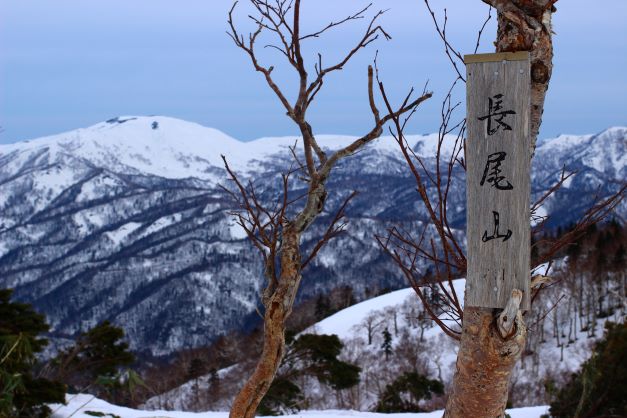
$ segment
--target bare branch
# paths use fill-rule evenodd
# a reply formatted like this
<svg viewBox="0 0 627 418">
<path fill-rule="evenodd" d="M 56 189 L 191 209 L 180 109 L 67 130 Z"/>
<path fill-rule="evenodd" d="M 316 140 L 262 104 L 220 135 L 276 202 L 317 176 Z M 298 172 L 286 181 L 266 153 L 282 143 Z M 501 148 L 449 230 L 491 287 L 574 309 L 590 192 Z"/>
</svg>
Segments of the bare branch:
<svg viewBox="0 0 627 418">
<path fill-rule="evenodd" d="M 385 39 L 389 40 L 392 37 L 380 26 L 375 24 L 379 17 L 386 12 L 382 10 L 375 14 L 372 18 L 363 37 L 359 40 L 356 46 L 352 49 L 336 64 L 325 68 L 319 67 L 317 77 L 309 86 L 306 91 L 309 97 L 318 88 L 318 84 L 322 83 L 324 77 L 329 73 L 342 69 L 360 49 L 364 48 L 372 42 L 378 39 L 379 34 L 383 35 Z"/>
<path fill-rule="evenodd" d="M 531 209 L 531 213 L 535 213 L 542 205 L 546 200 L 548 198 L 559 190 L 566 181 L 577 173 L 574 171 L 567 174 L 564 166 L 560 174 L 560 179 L 553 185 L 532 205 Z"/>
<path fill-rule="evenodd" d="M 371 3 L 361 10 L 337 22 L 330 22 L 327 26 L 320 30 L 311 34 L 300 37 L 300 41 L 310 38 L 317 38 L 325 32 L 330 29 L 352 20 L 358 20 L 364 18 L 364 13 L 373 5 Z"/>
<path fill-rule="evenodd" d="M 464 62 L 463 57 L 449 42 L 446 35 L 446 28 L 448 20 L 447 11 L 448 10 L 444 9 L 444 21 L 442 27 L 440 27 L 434 12 L 431 8 L 428 0 L 424 0 L 427 8 L 430 14 L 435 25 L 436 30 L 438 34 L 444 43 L 445 48 L 445 52 L 458 76 L 461 79 L 465 82 L 465 79 L 460 70 L 458 66 L 458 62 L 463 65 Z"/>
<path fill-rule="evenodd" d="M 246 52 L 249 56 L 255 70 L 263 74 L 267 83 L 271 89 L 279 99 L 287 111 L 288 114 L 293 114 L 294 110 L 280 89 L 271 77 L 272 67 L 267 68 L 260 65 L 256 57 L 254 49 L 255 41 L 264 28 L 264 26 L 260 24 L 255 32 L 249 35 L 249 41 L 247 45 L 244 41 L 244 37 L 238 33 L 233 21 L 233 12 L 238 3 L 236 0 L 229 12 L 227 21 L 231 30 L 227 33 L 238 47 Z"/>
<path fill-rule="evenodd" d="M 316 244 L 309 255 L 302 264 L 303 270 L 309 262 L 314 259 L 317 254 L 322 248 L 325 245 L 345 230 L 346 222 L 341 222 L 345 217 L 345 210 L 348 204 L 358 193 L 354 190 L 344 201 L 334 216 L 323 236 Z"/>
<path fill-rule="evenodd" d="M 231 213 L 235 218 L 237 224 L 241 226 L 252 243 L 262 256 L 265 268 L 264 275 L 268 281 L 263 293 L 262 301 L 266 308 L 279 282 L 275 265 L 281 246 L 281 237 L 283 226 L 287 221 L 286 212 L 288 207 L 297 200 L 288 201 L 288 187 L 291 170 L 281 176 L 282 182 L 282 189 L 276 202 L 272 209 L 266 208 L 259 198 L 256 190 L 252 183 L 245 187 L 230 167 L 225 157 L 222 156 L 226 171 L 238 190 L 237 193 L 221 185 L 222 189 L 236 201 L 239 210 Z"/>
<path fill-rule="evenodd" d="M 401 269 L 401 270 L 421 301 L 431 319 L 442 329 L 445 334 L 457 340 L 460 340 L 460 331 L 455 330 L 448 326 L 442 318 L 435 312 L 434 307 L 427 299 L 423 290 L 425 286 L 430 288 L 437 293 L 437 289 L 434 290 L 429 284 L 419 282 L 414 275 L 413 271 L 415 266 L 413 263 L 408 266 L 397 251 L 391 250 L 388 243 L 384 242 L 379 236 L 375 236 L 375 238 L 379 244 L 392 258 Z M 454 322 L 459 323 L 455 319 Z"/>
<path fill-rule="evenodd" d="M 228 14 L 229 35 L 237 47 L 246 52 L 256 70 L 264 75 L 267 84 L 283 104 L 288 116 L 298 127 L 303 139 L 304 162 L 300 161 L 294 147 L 289 148 L 297 166 L 281 176 L 283 189 L 274 205 L 266 206 L 251 182 L 245 187 L 237 178 L 224 159 L 225 167 L 238 192 L 227 192 L 237 200 L 239 210 L 235 215 L 238 222 L 264 258 L 267 282 L 261 299 L 266 309 L 264 316 L 264 349 L 257 368 L 233 401 L 231 415 L 251 418 L 275 376 L 285 347 L 285 325 L 295 300 L 304 266 L 308 265 L 324 245 L 343 231 L 346 225 L 344 210 L 354 193 L 347 198 L 308 257 L 302 263 L 301 246 L 302 235 L 324 210 L 327 194 L 326 183 L 332 170 L 339 160 L 358 151 L 381 134 L 384 124 L 407 113 L 411 115 L 419 104 L 431 97 L 431 93 L 425 92 L 412 102 L 410 92 L 400 107 L 381 117 L 375 103 L 372 68 L 369 69 L 368 80 L 369 105 L 375 121 L 371 130 L 362 137 L 328 157 L 317 141 L 306 115 L 308 108 L 321 90 L 324 78 L 328 73 L 341 70 L 357 52 L 382 36 L 389 39 L 387 32 L 376 23 L 383 10 L 374 15 L 364 34 L 350 51 L 335 65 L 323 67 L 321 53 L 315 66 L 316 75 L 313 81 L 309 81 L 305 60 L 302 53 L 301 41 L 318 37 L 327 31 L 353 20 L 361 19 L 370 6 L 338 22 L 332 22 L 318 31 L 308 35 L 301 35 L 301 0 L 250 0 L 258 15 L 250 17 L 257 27 L 247 40 L 238 32 L 233 22 L 234 5 Z M 298 74 L 298 87 L 295 101 L 291 104 L 271 76 L 273 68 L 260 65 L 254 46 L 262 33 L 279 38 L 265 47 L 280 51 Z M 300 170 L 307 185 L 306 193 L 293 199 L 288 198 L 290 174 Z M 302 198 L 306 199 L 304 205 L 294 212 L 294 219 L 288 219 L 288 207 Z M 448 319 L 444 318 L 440 322 L 444 328 Z"/>
<path fill-rule="evenodd" d="M 492 13 L 492 7 L 490 6 L 488 10 L 488 15 L 482 26 L 478 32 L 476 44 L 474 51 L 474 55 L 475 54 L 477 53 L 480 46 L 480 43 L 483 32 L 489 21 L 491 20 L 492 16 L 491 11 Z"/>
<path fill-rule="evenodd" d="M 537 266 L 554 258 L 558 251 L 562 249 L 576 240 L 585 232 L 588 227 L 601 221 L 607 217 L 623 200 L 627 191 L 627 183 L 624 183 L 616 193 L 602 200 L 599 196 L 594 197 L 592 204 L 571 230 L 567 232 L 553 242 L 546 242 L 547 247 L 536 261 Z M 543 241 L 538 241 L 537 244 Z"/>
<path fill-rule="evenodd" d="M 342 158 L 352 154 L 373 140 L 379 137 L 382 132 L 382 128 L 388 121 L 396 119 L 402 115 L 412 110 L 428 99 L 432 97 L 432 92 L 427 92 L 410 103 L 406 103 L 395 111 L 390 106 L 388 109 L 389 113 L 379 120 L 371 130 L 367 134 L 356 140 L 347 146 L 337 151 L 332 155 L 324 166 L 320 170 L 322 176 L 326 176 L 333 166 Z M 384 93 L 382 82 L 378 84 L 382 93 Z M 371 89 L 371 79 L 369 79 L 369 89 Z M 375 114 L 375 120 L 377 117 L 375 111 L 373 110 Z M 384 95 L 384 98 L 387 102 L 387 98 Z"/>
</svg>

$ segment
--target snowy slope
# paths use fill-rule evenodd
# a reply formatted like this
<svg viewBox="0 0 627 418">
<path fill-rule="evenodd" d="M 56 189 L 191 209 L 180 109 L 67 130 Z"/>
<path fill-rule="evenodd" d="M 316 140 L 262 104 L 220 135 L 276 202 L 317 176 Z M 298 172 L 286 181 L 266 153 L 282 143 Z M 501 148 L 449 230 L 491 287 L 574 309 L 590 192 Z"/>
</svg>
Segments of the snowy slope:
<svg viewBox="0 0 627 418">
<path fill-rule="evenodd" d="M 253 179 L 261 189 L 261 198 L 268 202 L 276 199 L 273 180 L 291 164 L 289 148 L 297 137 L 264 138 L 244 143 L 216 130 L 165 116 L 124 116 L 70 132 L 0 147 L 0 286 L 15 288 L 15 297 L 32 303 L 49 317 L 54 337 L 69 338 L 105 319 L 124 326 L 133 349 L 164 356 L 180 348 L 205 345 L 229 329 L 240 328 L 254 311 L 261 279 L 259 258 L 229 216 L 235 204 L 217 185 L 228 184 L 220 154 L 224 154 L 233 168 L 245 179 Z M 392 137 L 383 137 L 339 164 L 328 184 L 327 210 L 303 238 L 308 252 L 350 189 L 360 192 L 348 208 L 349 230 L 325 247 L 307 269 L 299 298 L 308 298 L 337 286 L 350 285 L 361 298 L 368 291 L 405 286 L 404 277 L 372 239 L 393 225 L 415 231 L 426 218 L 424 209 L 417 203 L 414 182 Z M 540 196 L 555 182 L 563 165 L 579 172 L 560 193 L 546 202 L 539 213 L 553 215 L 552 226 L 569 223 L 584 210 L 598 193 L 602 197 L 616 191 L 627 177 L 626 128 L 617 127 L 596 135 L 564 136 L 540 142 L 533 163 L 533 196 Z M 465 220 L 465 176 L 457 169 L 449 196 L 450 225 L 463 231 Z M 413 150 L 424 157 L 426 167 L 434 169 L 437 134 L 407 136 Z M 355 140 L 354 136 L 318 135 L 322 147 L 335 150 Z M 443 153 L 449 152 L 455 140 L 451 136 L 444 142 Z M 619 217 L 626 218 L 627 201 L 616 210 Z M 300 194 L 304 185 L 296 182 L 294 192 Z"/>
<path fill-rule="evenodd" d="M 450 384 L 455 370 L 457 344 L 443 334 L 439 327 L 430 321 L 419 321 L 420 313 L 423 309 L 413 289 L 409 288 L 389 293 L 360 303 L 339 312 L 321 321 L 306 331 L 322 334 L 337 334 L 345 344 L 344 359 L 363 367 L 359 393 L 375 393 L 368 386 L 368 379 L 387 382 L 406 368 L 423 367 L 422 372 Z M 542 386 L 537 383 L 550 380 L 558 382 L 578 369 L 584 361 L 588 359 L 594 342 L 603 336 L 604 321 L 622 322 L 625 312 L 624 302 L 619 299 L 610 300 L 612 315 L 592 319 L 592 323 L 585 324 L 572 308 L 575 298 L 594 294 L 586 280 L 595 280 L 583 278 L 581 283 L 584 288 L 581 294 L 576 286 L 569 285 L 555 286 L 541 293 L 534 303 L 533 310 L 526 314 L 525 320 L 530 329 L 526 349 L 523 354 L 520 367 L 516 368 L 512 380 L 515 405 L 532 405 L 542 398 Z M 384 328 L 391 333 L 394 353 L 389 360 L 384 360 L 382 345 Z M 560 260 L 549 273 L 546 264 L 537 268 L 537 272 L 559 277 L 564 264 Z M 454 280 L 455 290 L 463 305 L 465 280 Z M 376 396 L 364 396 L 359 409 L 369 409 L 376 401 Z M 313 402 L 325 404 L 332 394 L 322 389 Z M 621 282 L 608 277 L 606 286 L 620 290 Z M 447 317 L 444 312 L 440 317 Z"/>
<path fill-rule="evenodd" d="M 348 390 L 349 396 L 337 396 L 337 392 L 321 385 L 313 379 L 301 379 L 299 383 L 311 409 L 328 409 L 347 408 L 364 411 L 371 410 L 375 405 L 381 390 L 397 376 L 406 371 L 416 370 L 433 378 L 441 379 L 447 386 L 453 379 L 458 345 L 428 319 L 413 289 L 407 288 L 388 293 L 362 302 L 340 311 L 317 323 L 301 333 L 334 334 L 339 336 L 345 347 L 341 355 L 343 359 L 361 367 L 361 380 L 357 387 Z M 622 320 L 625 308 L 620 300 L 608 301 L 615 309 L 609 317 L 593 317 L 593 325 L 581 323 L 581 319 L 573 316 L 571 304 L 574 294 L 588 299 L 588 293 L 593 292 L 583 278 L 582 284 L 587 288 L 582 293 L 568 285 L 551 287 L 540 294 L 536 300 L 532 311 L 526 314 L 525 320 L 530 329 L 527 346 L 520 364 L 512 375 L 512 400 L 517 406 L 532 405 L 546 402 L 542 382 L 561 382 L 579 367 L 589 357 L 593 344 L 603 335 L 603 325 L 606 320 L 617 322 Z M 165 405 L 177 409 L 197 408 L 194 403 L 200 393 L 208 393 L 211 386 L 208 375 L 146 401 L 148 409 L 160 409 Z M 232 397 L 250 371 L 237 365 L 220 371 L 220 381 L 229 388 L 224 398 L 209 400 L 214 409 L 226 410 Z M 387 360 L 382 348 L 383 332 L 386 328 L 392 336 L 393 354 Z M 539 267 L 536 272 L 559 276 L 564 261 L 554 264 L 554 270 L 548 273 L 546 265 Z M 454 288 L 463 305 L 465 279 L 454 280 Z M 615 286 L 608 278 L 608 286 Z M 351 400 L 339 402 L 340 398 Z M 562 302 L 555 306 L 556 301 Z"/>
<path fill-rule="evenodd" d="M 199 413 L 175 411 L 151 411 L 137 410 L 116 406 L 91 396 L 82 395 L 67 395 L 68 402 L 67 406 L 55 405 L 50 406 L 55 411 L 51 418 L 91 418 L 95 415 L 90 415 L 84 412 L 90 411 L 107 414 L 114 414 L 122 418 L 228 418 L 228 412 L 205 412 Z M 396 413 L 386 414 L 362 412 L 347 410 L 326 410 L 322 411 L 303 411 L 293 415 L 284 415 L 285 418 L 343 418 L 347 417 L 360 418 L 441 418 L 443 411 L 436 411 L 429 413 Z M 548 408 L 544 406 L 511 409 L 507 411 L 512 418 L 538 418 L 543 414 L 547 413 Z M 112 415 L 105 415 L 106 418 Z"/>
<path fill-rule="evenodd" d="M 103 166 L 118 172 L 144 173 L 171 178 L 181 178 L 194 177 L 207 178 L 205 171 L 207 165 L 218 166 L 222 164 L 220 154 L 241 155 L 242 143 L 214 129 L 201 126 L 194 123 L 166 117 L 119 117 L 86 128 L 20 143 L 0 146 L 0 154 L 20 153 L 26 158 L 36 152 L 47 152 L 51 161 L 57 161 L 67 158 L 80 158 L 98 166 Z"/>
<path fill-rule="evenodd" d="M 333 334 L 337 335 L 342 339 L 351 338 L 354 327 L 358 326 L 363 319 L 371 313 L 388 308 L 392 308 L 400 305 L 409 298 L 416 297 L 413 288 L 406 288 L 391 292 L 375 298 L 367 300 L 342 310 L 324 319 L 302 333 Z M 463 295 L 463 282 L 458 282 L 461 289 Z"/>
<path fill-rule="evenodd" d="M 0 145 L 0 156 L 14 156 L 19 153 L 20 158 L 12 158 L 10 164 L 4 169 L 13 170 L 26 163 L 32 163 L 34 158 L 46 157 L 49 162 L 61 161 L 68 158 L 89 161 L 92 165 L 106 167 L 112 171 L 150 174 L 167 178 L 189 178 L 216 179 L 207 170 L 208 166 L 223 168 L 221 155 L 225 155 L 233 169 L 247 171 L 270 156 L 286 155 L 299 138 L 294 136 L 280 137 L 266 137 L 247 142 L 239 141 L 215 129 L 178 119 L 162 116 L 120 116 L 92 126 L 46 137 L 10 144 Z M 564 135 L 539 141 L 535 161 L 540 160 L 543 165 L 562 166 L 566 155 L 569 160 L 579 160 L 583 166 L 602 172 L 612 171 L 620 176 L 624 175 L 627 162 L 627 154 L 625 150 L 626 127 L 612 127 L 596 135 Z M 423 135 L 407 135 L 407 142 L 420 155 L 428 158 L 435 155 L 437 148 L 437 134 Z M 395 141 L 391 136 L 382 136 L 367 147 L 376 154 L 401 156 Z M 358 138 L 354 136 L 328 135 L 317 135 L 318 141 L 323 149 L 334 150 L 346 146 Z M 455 142 L 455 137 L 448 135 L 440 152 L 445 155 L 450 152 Z M 54 187 L 67 179 L 48 178 L 42 182 Z"/>
<path fill-rule="evenodd" d="M 202 126 L 198 124 L 164 116 L 121 116 L 89 127 L 46 137 L 0 146 L 0 155 L 22 154 L 23 158 L 12 161 L 17 166 L 22 164 L 34 153 L 47 152 L 49 161 L 57 161 L 67 158 L 78 158 L 89 161 L 93 165 L 106 167 L 114 171 L 149 174 L 170 178 L 191 178 L 214 179 L 206 170 L 207 166 L 223 167 L 222 155 L 226 156 L 229 163 L 235 170 L 247 170 L 257 161 L 261 161 L 269 156 L 289 152 L 289 147 L 296 143 L 298 137 L 266 137 L 248 142 L 241 142 L 215 129 Z M 325 149 L 334 150 L 351 144 L 358 137 L 333 135 L 318 135 L 318 142 Z M 398 153 L 398 146 L 391 137 L 383 137 L 371 145 L 380 152 Z M 412 144 L 420 142 L 427 144 L 425 150 L 430 153 L 435 145 L 436 135 L 407 137 Z M 53 184 L 55 180 L 48 180 L 47 184 Z"/>
<path fill-rule="evenodd" d="M 294 145 L 296 137 L 285 137 L 263 138 L 248 142 L 239 141 L 215 129 L 178 119 L 161 116 L 120 116 L 92 126 L 46 137 L 0 146 L 0 155 L 20 155 L 11 161 L 11 166 L 15 168 L 32 161 L 33 154 L 50 162 L 60 162 L 68 159 L 87 161 L 94 166 L 100 166 L 119 173 L 148 174 L 172 179 L 195 178 L 206 180 L 217 180 L 213 172 L 207 171 L 208 167 L 223 168 L 222 154 L 226 157 L 233 169 L 246 171 L 252 167 L 256 161 L 261 161 L 269 156 L 289 152 L 289 147 Z M 322 147 L 334 149 L 347 145 L 356 138 L 352 137 L 327 135 L 320 138 Z M 62 180 L 57 182 L 49 178 L 46 183 L 52 185 L 59 183 L 66 185 Z"/>
</svg>

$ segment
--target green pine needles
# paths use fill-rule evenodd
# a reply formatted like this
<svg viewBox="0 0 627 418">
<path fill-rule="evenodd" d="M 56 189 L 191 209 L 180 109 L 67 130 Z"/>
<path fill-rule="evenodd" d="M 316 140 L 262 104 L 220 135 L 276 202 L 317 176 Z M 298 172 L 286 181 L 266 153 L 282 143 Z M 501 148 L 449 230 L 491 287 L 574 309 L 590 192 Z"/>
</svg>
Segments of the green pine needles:
<svg viewBox="0 0 627 418">
<path fill-rule="evenodd" d="M 49 327 L 44 316 L 35 312 L 30 305 L 11 301 L 12 289 L 0 289 L 0 416 L 10 418 L 39 418 L 48 417 L 51 412 L 46 403 L 64 403 L 65 386 L 61 383 L 36 376 L 34 372 L 36 365 L 36 354 L 42 351 L 48 342 L 45 338 L 40 338 L 39 335 L 48 331 Z"/>
</svg>

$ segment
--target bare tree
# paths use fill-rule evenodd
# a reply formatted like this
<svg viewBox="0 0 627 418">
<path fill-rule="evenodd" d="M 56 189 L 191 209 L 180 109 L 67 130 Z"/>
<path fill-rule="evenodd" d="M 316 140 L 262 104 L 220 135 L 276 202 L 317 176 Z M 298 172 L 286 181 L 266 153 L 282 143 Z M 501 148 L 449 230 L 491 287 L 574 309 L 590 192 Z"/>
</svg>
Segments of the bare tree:
<svg viewBox="0 0 627 418">
<path fill-rule="evenodd" d="M 360 328 L 364 329 L 367 334 L 367 341 L 368 345 L 372 345 L 374 334 L 379 327 L 383 325 L 383 319 L 379 316 L 381 316 L 379 312 L 374 313 L 374 312 L 365 317 L 360 324 Z"/>
<path fill-rule="evenodd" d="M 262 296 L 264 328 L 263 350 L 255 370 L 236 397 L 231 408 L 230 417 L 235 418 L 253 417 L 260 402 L 272 383 L 285 350 L 284 332 L 286 319 L 290 314 L 301 279 L 302 270 L 328 241 L 342 232 L 346 224 L 344 216 L 347 203 L 355 194 L 350 194 L 332 220 L 323 236 L 309 254 L 301 254 L 301 236 L 305 231 L 324 210 L 327 196 L 326 183 L 333 169 L 340 160 L 356 152 L 380 136 L 386 123 L 414 110 L 432 95 L 425 91 L 415 99 L 412 89 L 400 106 L 394 109 L 387 103 L 387 111 L 382 116 L 375 102 L 375 70 L 369 65 L 367 76 L 368 99 L 373 119 L 372 127 L 367 133 L 347 146 L 331 153 L 322 149 L 307 118 L 307 112 L 329 75 L 342 69 L 358 52 L 382 36 L 387 39 L 391 38 L 377 22 L 383 11 L 374 14 L 364 32 L 342 59 L 328 66 L 324 64 L 322 55 L 318 54 L 313 66 L 315 73 L 310 77 L 301 46 L 304 42 L 312 40 L 348 22 L 364 19 L 371 5 L 341 20 L 329 23 L 316 32 L 306 33 L 301 32 L 301 0 L 249 0 L 254 13 L 248 16 L 256 26 L 255 31 L 246 37 L 238 32 L 233 17 L 237 1 L 229 13 L 229 34 L 237 47 L 248 55 L 255 70 L 263 75 L 267 85 L 280 101 L 288 116 L 297 126 L 302 136 L 303 162 L 294 146 L 292 150 L 294 165 L 281 176 L 281 189 L 275 203 L 268 205 L 262 201 L 252 182 L 242 183 L 224 160 L 226 169 L 237 190 L 228 191 L 237 202 L 239 209 L 235 214 L 236 220 L 263 258 L 266 283 Z M 293 103 L 273 78 L 273 67 L 262 64 L 257 53 L 258 41 L 263 34 L 272 35 L 274 42 L 266 46 L 279 52 L 298 78 L 298 86 Z M 288 193 L 294 173 L 306 182 L 306 194 L 294 197 Z M 378 90 L 383 92 L 383 85 L 377 77 Z"/>
<path fill-rule="evenodd" d="M 519 308 L 521 294 L 514 292 L 505 310 L 468 307 L 462 308 L 452 281 L 466 273 L 466 258 L 460 235 L 449 223 L 448 196 L 457 173 L 465 171 L 464 149 L 465 119 L 455 122 L 453 116 L 458 105 L 452 103 L 452 91 L 456 85 L 465 82 L 463 74 L 463 57 L 449 42 L 446 35 L 446 10 L 443 24 L 438 21 L 427 0 L 425 1 L 448 56 L 458 76 L 442 105 L 442 120 L 435 160 L 435 173 L 430 172 L 422 158 L 413 152 L 402 133 L 410 116 L 393 118 L 391 132 L 397 141 L 416 183 L 419 197 L 427 212 L 429 222 L 420 233 L 391 228 L 386 236 L 377 237 L 378 242 L 396 262 L 416 292 L 431 317 L 447 335 L 460 341 L 456 371 L 446 407 L 445 418 L 478 417 L 504 417 L 508 394 L 508 385 L 511 373 L 525 346 L 527 328 Z M 541 122 L 544 101 L 552 70 L 552 41 L 551 18 L 556 0 L 482 0 L 496 9 L 498 16 L 498 29 L 495 43 L 497 52 L 529 51 L 531 59 L 531 121 L 532 155 Z M 553 240 L 539 240 L 534 244 L 542 251 L 536 259 L 536 265 L 551 260 L 558 251 L 585 232 L 586 228 L 604 218 L 624 197 L 625 189 L 624 185 L 616 194 L 604 200 L 596 199 L 570 232 Z M 556 191 L 573 173 L 563 172 L 556 184 L 533 204 L 531 210 L 532 216 L 545 200 Z M 531 284 L 536 296 L 549 279 L 533 268 Z M 425 277 L 419 269 L 425 259 L 435 267 L 435 278 Z M 452 151 L 445 155 L 443 146 L 446 140 L 452 143 Z M 437 303 L 426 296 L 433 291 L 440 295 Z M 544 221 L 540 221 L 534 231 L 536 236 L 544 225 Z M 485 23 L 479 32 L 476 51 Z"/>
</svg>

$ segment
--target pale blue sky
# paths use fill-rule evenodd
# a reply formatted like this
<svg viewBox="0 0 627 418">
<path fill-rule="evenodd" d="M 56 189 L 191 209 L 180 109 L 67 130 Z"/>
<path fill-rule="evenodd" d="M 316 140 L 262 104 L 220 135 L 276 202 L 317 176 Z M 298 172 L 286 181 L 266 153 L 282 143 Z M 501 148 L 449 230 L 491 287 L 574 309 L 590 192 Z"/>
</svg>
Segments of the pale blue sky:
<svg viewBox="0 0 627 418">
<path fill-rule="evenodd" d="M 168 115 L 215 127 L 241 140 L 297 133 L 259 74 L 254 72 L 247 57 L 235 47 L 225 33 L 230 0 L 3 0 L 0 4 L 0 126 L 4 127 L 0 142 L 12 142 L 83 127 L 120 115 Z M 591 8 L 588 0 L 560 0 L 554 20 L 555 38 L 555 67 L 547 102 L 541 138 L 564 133 L 592 133 L 613 125 L 627 125 L 627 0 L 606 0 Z M 410 129 L 413 134 L 437 131 L 440 101 L 453 75 L 422 0 L 375 0 L 373 8 L 389 8 L 382 22 L 393 38 L 391 42 L 377 41 L 341 72 L 330 76 L 311 113 L 312 124 L 316 133 L 360 134 L 369 129 L 371 122 L 366 93 L 366 68 L 378 48 L 382 79 L 397 98 L 413 85 L 421 89 L 427 79 L 436 96 L 418 112 Z M 464 53 L 473 52 L 476 33 L 488 11 L 480 0 L 431 0 L 438 13 L 448 6 L 451 41 Z M 369 3 L 361 0 L 304 0 L 305 28 L 315 29 Z M 306 50 L 312 59 L 319 50 L 330 63 L 363 32 L 365 20 L 340 29 L 320 41 L 311 42 Z M 480 52 L 490 52 L 495 29 L 494 21 L 486 30 Z M 291 92 L 290 77 L 279 64 L 276 78 Z M 262 54 L 263 63 L 280 63 L 282 57 L 268 50 Z M 239 22 L 246 22 L 247 2 L 242 0 L 237 15 Z"/>
</svg>

